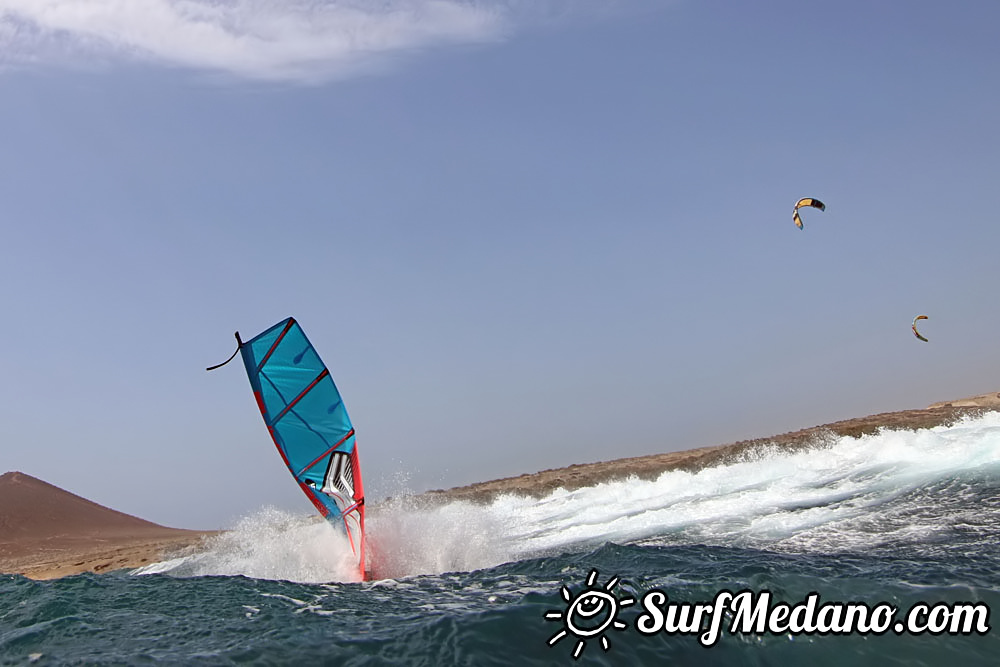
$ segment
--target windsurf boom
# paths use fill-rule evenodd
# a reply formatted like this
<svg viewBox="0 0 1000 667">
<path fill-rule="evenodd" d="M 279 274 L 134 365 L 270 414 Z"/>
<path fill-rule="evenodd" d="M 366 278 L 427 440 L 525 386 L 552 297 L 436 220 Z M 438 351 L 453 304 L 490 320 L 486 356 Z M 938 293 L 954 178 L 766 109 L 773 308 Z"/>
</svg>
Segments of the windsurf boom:
<svg viewBox="0 0 1000 667">
<path fill-rule="evenodd" d="M 296 321 L 288 317 L 245 343 L 236 332 L 239 348 L 258 407 L 279 454 L 302 490 L 321 514 L 334 525 L 343 525 L 358 565 L 361 578 L 365 579 L 366 549 L 364 495 L 354 429 L 339 392 L 328 370 Z M 212 370 L 232 361 L 228 361 L 208 369 Z"/>
</svg>

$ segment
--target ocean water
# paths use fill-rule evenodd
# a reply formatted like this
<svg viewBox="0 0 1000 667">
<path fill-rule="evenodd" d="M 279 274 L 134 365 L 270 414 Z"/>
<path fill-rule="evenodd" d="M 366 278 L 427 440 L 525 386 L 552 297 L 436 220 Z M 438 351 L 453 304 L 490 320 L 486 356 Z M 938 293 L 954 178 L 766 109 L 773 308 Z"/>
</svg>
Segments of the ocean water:
<svg viewBox="0 0 1000 667">
<path fill-rule="evenodd" d="M 761 451 L 740 461 L 695 472 L 667 472 L 654 481 L 625 480 L 534 499 L 503 497 L 488 505 L 456 503 L 418 510 L 401 501 L 372 509 L 369 532 L 380 580 L 354 582 L 345 543 L 327 523 L 264 508 L 195 553 L 137 570 L 36 582 L 18 576 L 0 575 L 0 664 L 463 664 L 892 665 L 1000 665 L 1000 575 L 1000 413 L 991 413 L 947 427 L 828 440 L 802 452 Z M 720 635 L 709 648 L 698 639 L 708 622 L 688 632 L 639 632 L 656 618 L 645 605 L 655 588 L 673 602 L 711 603 L 719 591 L 769 593 L 773 603 L 803 604 L 813 592 L 821 603 L 886 604 L 897 609 L 896 621 L 915 605 L 978 605 L 977 620 L 966 633 L 859 632 L 796 634 L 783 627 L 731 631 L 737 609 L 720 609 Z M 598 613 L 581 602 L 589 595 L 606 603 Z"/>
</svg>

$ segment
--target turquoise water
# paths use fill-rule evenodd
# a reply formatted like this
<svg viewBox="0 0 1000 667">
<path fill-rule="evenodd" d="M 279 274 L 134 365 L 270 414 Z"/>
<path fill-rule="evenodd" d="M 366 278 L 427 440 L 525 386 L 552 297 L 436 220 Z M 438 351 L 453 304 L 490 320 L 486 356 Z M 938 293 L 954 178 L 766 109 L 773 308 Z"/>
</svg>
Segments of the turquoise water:
<svg viewBox="0 0 1000 667">
<path fill-rule="evenodd" d="M 482 664 L 811 664 L 990 665 L 1000 663 L 1000 636 L 990 615 L 986 634 L 791 635 L 787 633 L 733 634 L 726 631 L 712 648 L 702 647 L 696 635 L 640 634 L 636 625 L 644 610 L 640 603 L 619 607 L 616 618 L 623 626 L 584 637 L 571 633 L 550 644 L 572 614 L 560 591 L 565 584 L 572 600 L 586 589 L 589 574 L 620 601 L 659 588 L 675 601 L 710 602 L 721 589 L 768 591 L 777 599 L 796 604 L 815 591 L 823 601 L 889 603 L 904 611 L 916 603 L 979 603 L 1000 610 L 1000 416 L 992 414 L 945 428 L 835 439 L 798 454 L 772 452 L 695 473 L 669 472 L 652 482 L 618 482 L 532 500 L 505 497 L 485 507 L 458 503 L 419 511 L 401 502 L 373 513 L 371 535 L 385 578 L 376 582 L 352 583 L 338 536 L 324 523 L 271 510 L 257 512 L 200 551 L 135 572 L 75 576 L 47 582 L 0 575 L 0 664 Z"/>
</svg>

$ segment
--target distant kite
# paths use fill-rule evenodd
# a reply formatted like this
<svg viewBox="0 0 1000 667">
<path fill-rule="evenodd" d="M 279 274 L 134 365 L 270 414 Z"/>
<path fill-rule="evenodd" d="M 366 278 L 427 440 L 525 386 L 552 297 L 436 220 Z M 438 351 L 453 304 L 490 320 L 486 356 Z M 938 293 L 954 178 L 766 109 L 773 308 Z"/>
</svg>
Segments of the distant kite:
<svg viewBox="0 0 1000 667">
<path fill-rule="evenodd" d="M 917 315 L 914 319 L 911 327 L 915 336 L 920 340 L 924 342 L 928 342 L 928 339 L 927 339 L 919 333 L 916 327 L 917 320 L 922 320 L 930 319 L 925 315 Z"/>
<path fill-rule="evenodd" d="M 795 224 L 799 229 L 803 229 L 803 224 L 799 215 L 798 208 L 806 206 L 816 208 L 822 211 L 825 211 L 826 205 L 819 200 L 814 198 L 801 198 L 795 205 L 793 212 L 793 220 Z"/>
</svg>

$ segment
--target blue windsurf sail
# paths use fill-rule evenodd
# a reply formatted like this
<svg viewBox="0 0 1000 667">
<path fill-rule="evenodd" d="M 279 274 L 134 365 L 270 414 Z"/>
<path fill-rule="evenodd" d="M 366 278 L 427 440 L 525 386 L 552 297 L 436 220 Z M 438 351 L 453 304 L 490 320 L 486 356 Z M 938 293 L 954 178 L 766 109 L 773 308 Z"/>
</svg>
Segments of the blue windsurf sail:
<svg viewBox="0 0 1000 667">
<path fill-rule="evenodd" d="M 366 548 L 364 495 L 354 429 L 341 396 L 327 368 L 297 322 L 289 317 L 246 342 L 241 341 L 238 334 L 239 349 L 261 414 L 279 454 L 302 490 L 322 515 L 335 525 L 343 526 L 357 560 L 361 579 L 365 578 Z"/>
</svg>

